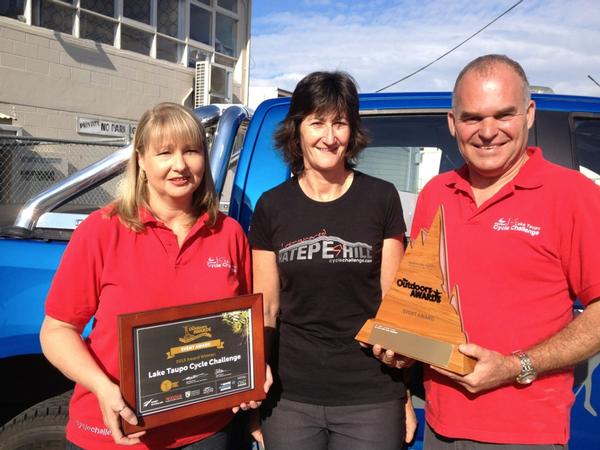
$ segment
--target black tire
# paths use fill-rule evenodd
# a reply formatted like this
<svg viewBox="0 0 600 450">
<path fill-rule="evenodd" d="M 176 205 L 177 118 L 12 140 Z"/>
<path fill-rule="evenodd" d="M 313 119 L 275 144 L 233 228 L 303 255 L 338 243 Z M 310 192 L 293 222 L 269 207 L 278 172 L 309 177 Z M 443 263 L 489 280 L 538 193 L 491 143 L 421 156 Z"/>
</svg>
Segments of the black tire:
<svg viewBox="0 0 600 450">
<path fill-rule="evenodd" d="M 31 407 L 15 417 L 0 428 L 0 450 L 32 450 L 36 449 L 51 450 L 62 450 L 66 447 L 65 428 L 68 418 L 68 406 L 72 391 L 68 391 L 62 394 L 43 401 Z"/>
</svg>

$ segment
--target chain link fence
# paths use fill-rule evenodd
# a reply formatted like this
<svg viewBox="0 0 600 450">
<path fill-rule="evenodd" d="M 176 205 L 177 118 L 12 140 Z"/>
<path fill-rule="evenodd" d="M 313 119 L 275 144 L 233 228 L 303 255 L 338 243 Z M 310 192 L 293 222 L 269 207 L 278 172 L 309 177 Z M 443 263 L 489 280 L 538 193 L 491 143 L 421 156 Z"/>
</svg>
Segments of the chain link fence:
<svg viewBox="0 0 600 450">
<path fill-rule="evenodd" d="M 122 142 L 92 142 L 6 136 L 1 136 L 0 141 L 0 226 L 12 224 L 20 208 L 32 197 L 77 171 L 103 158 L 126 144 Z M 109 202 L 114 198 L 121 175 L 73 200 L 61 208 L 73 212 L 89 212 Z"/>
</svg>

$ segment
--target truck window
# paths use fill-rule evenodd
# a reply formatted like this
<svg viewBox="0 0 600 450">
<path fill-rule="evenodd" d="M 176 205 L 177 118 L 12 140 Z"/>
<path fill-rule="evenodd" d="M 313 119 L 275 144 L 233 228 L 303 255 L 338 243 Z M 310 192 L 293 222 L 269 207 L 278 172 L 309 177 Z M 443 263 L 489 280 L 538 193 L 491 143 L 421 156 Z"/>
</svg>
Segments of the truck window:
<svg viewBox="0 0 600 450">
<path fill-rule="evenodd" d="M 406 224 L 409 231 L 412 224 L 412 218 L 418 193 L 431 178 L 439 173 L 460 167 L 463 163 L 455 140 L 449 132 L 445 113 L 417 114 L 365 116 L 362 119 L 368 130 L 371 141 L 369 145 L 359 156 L 356 169 L 368 174 L 388 181 L 394 184 L 400 195 Z"/>
<path fill-rule="evenodd" d="M 575 117 L 574 122 L 574 142 L 579 165 L 580 172 L 585 175 L 596 183 L 600 185 L 600 118 L 579 117 Z"/>
<path fill-rule="evenodd" d="M 417 194 L 430 179 L 439 173 L 460 167 L 464 162 L 458 151 L 455 139 L 449 133 L 445 114 L 424 114 L 420 115 L 387 115 L 362 117 L 368 129 L 371 140 L 370 144 L 359 156 L 356 169 L 385 180 L 394 184 L 398 191 Z"/>
</svg>

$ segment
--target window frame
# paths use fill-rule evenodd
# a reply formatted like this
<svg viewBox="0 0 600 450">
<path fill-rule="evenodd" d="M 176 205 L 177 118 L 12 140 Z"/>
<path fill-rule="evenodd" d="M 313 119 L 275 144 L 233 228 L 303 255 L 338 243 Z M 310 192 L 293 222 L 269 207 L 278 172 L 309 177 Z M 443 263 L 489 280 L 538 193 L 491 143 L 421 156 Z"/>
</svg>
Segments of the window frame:
<svg viewBox="0 0 600 450">
<path fill-rule="evenodd" d="M 202 46 L 210 47 L 214 52 L 215 38 L 215 29 L 216 23 L 215 14 L 213 10 L 206 5 L 195 0 L 189 0 L 189 4 L 186 8 L 187 17 L 186 32 L 186 36 L 189 43 L 195 47 Z M 209 13 L 211 18 L 209 20 L 210 24 L 209 39 L 210 43 L 205 43 L 191 38 L 191 10 L 192 6 L 197 7 Z"/>
<path fill-rule="evenodd" d="M 113 43 L 94 41 L 102 45 L 109 45 L 122 50 L 122 39 L 123 25 L 152 35 L 151 43 L 148 53 L 134 53 L 173 64 L 182 65 L 188 67 L 188 54 L 190 48 L 196 48 L 210 55 L 210 59 L 212 63 L 216 54 L 237 61 L 243 51 L 240 45 L 239 26 L 241 18 L 241 13 L 244 9 L 240 0 L 236 0 L 237 13 L 220 6 L 216 0 L 212 0 L 207 3 L 202 0 L 177 0 L 177 37 L 158 31 L 158 0 L 150 0 L 150 23 L 146 23 L 124 16 L 124 0 L 112 0 L 114 5 L 114 16 L 109 16 L 81 6 L 80 0 L 48 0 L 73 11 L 73 24 L 71 32 L 67 33 L 77 38 L 90 39 L 81 37 L 81 14 L 95 17 L 100 20 L 105 20 L 114 24 Z M 225 16 L 235 21 L 236 32 L 234 37 L 235 49 L 233 56 L 216 51 L 216 31 L 217 13 Z M 210 43 L 208 44 L 190 38 L 190 18 L 192 5 L 201 8 L 210 14 Z M 39 10 L 42 0 L 24 0 L 24 17 L 27 24 L 41 27 Z M 157 58 L 157 47 L 159 38 L 177 43 L 177 55 L 172 60 Z"/>
<path fill-rule="evenodd" d="M 569 113 L 569 127 L 571 142 L 571 149 L 573 157 L 573 169 L 580 172 L 581 162 L 580 156 L 577 145 L 576 122 L 579 120 L 587 121 L 588 120 L 592 120 L 597 121 L 600 125 L 600 113 L 587 113 L 578 112 L 574 113 Z M 600 163 L 600 151 L 599 153 L 599 165 Z M 587 169 L 592 170 L 591 167 Z"/>
</svg>

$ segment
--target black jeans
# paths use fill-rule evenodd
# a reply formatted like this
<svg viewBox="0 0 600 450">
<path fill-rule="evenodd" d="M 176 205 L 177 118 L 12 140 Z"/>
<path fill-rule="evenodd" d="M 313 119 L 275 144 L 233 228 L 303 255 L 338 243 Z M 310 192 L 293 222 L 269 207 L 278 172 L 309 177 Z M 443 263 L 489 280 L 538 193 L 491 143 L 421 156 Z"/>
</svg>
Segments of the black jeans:
<svg viewBox="0 0 600 450">
<path fill-rule="evenodd" d="M 267 450 L 399 450 L 403 445 L 405 433 L 405 399 L 373 404 L 344 406 L 326 406 L 295 402 L 282 398 L 273 409 L 272 414 L 263 421 L 262 430 Z"/>
</svg>

